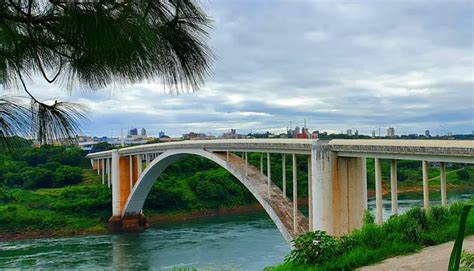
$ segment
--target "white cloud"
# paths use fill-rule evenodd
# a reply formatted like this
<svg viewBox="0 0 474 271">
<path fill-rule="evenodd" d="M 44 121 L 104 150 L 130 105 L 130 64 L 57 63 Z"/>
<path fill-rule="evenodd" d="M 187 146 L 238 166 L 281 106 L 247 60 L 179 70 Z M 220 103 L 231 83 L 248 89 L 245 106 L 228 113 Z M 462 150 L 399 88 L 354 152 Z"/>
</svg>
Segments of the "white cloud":
<svg viewBox="0 0 474 271">
<path fill-rule="evenodd" d="M 301 126 L 305 118 L 311 129 L 338 131 L 352 128 L 368 134 L 382 126 L 382 132 L 391 125 L 402 133 L 421 133 L 426 129 L 431 129 L 433 134 L 445 132 L 444 127 L 453 132 L 470 133 L 474 128 L 474 46 L 472 28 L 474 15 L 471 1 L 415 1 L 411 3 L 396 1 L 345 2 L 337 1 L 215 1 L 203 4 L 215 21 L 214 30 L 210 43 L 217 57 L 212 76 L 199 92 L 176 95 L 166 94 L 159 80 L 95 91 L 73 90 L 71 94 L 55 86 L 50 86 L 39 78 L 32 83 L 32 91 L 40 96 L 77 101 L 88 105 L 91 109 L 90 122 L 84 125 L 86 133 L 101 135 L 119 134 L 121 129 L 144 127 L 154 134 L 161 130 L 173 135 L 194 131 L 218 134 L 233 127 L 241 132 L 258 131 L 284 132 L 290 121 Z"/>
</svg>

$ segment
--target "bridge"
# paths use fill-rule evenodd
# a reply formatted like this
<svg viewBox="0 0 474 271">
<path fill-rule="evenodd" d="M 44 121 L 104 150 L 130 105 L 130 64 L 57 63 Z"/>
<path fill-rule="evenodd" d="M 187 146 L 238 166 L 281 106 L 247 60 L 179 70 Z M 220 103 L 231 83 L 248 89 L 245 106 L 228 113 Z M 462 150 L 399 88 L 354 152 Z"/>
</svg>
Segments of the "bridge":
<svg viewBox="0 0 474 271">
<path fill-rule="evenodd" d="M 423 200 L 425 208 L 429 208 L 428 162 L 439 162 L 442 206 L 447 205 L 446 182 L 446 163 L 461 163 L 474 164 L 474 141 L 432 140 L 348 140 L 338 139 L 327 141 L 304 139 L 229 139 L 219 140 L 182 141 L 178 142 L 142 145 L 89 154 L 93 168 L 102 176 L 102 181 L 112 187 L 112 214 L 107 227 L 112 231 L 135 231 L 143 229 L 147 223 L 141 209 L 153 184 L 167 167 L 182 157 L 188 155 L 196 155 L 209 159 L 227 170 L 251 192 L 273 221 L 285 239 L 289 242 L 301 234 L 313 230 L 325 230 L 330 234 L 338 236 L 348 233 L 362 225 L 363 212 L 367 207 L 367 185 L 366 158 L 375 158 L 376 223 L 382 223 L 382 188 L 381 159 L 390 159 L 390 183 L 393 215 L 397 213 L 397 160 L 418 160 L 422 164 L 423 182 Z M 301 159 L 303 154 L 308 164 L 308 217 L 304 216 L 298 208 L 297 158 Z M 286 157 L 290 156 L 292 171 L 292 191 L 286 191 L 286 170 L 282 171 L 282 189 L 272 182 L 271 153 L 282 154 L 282 169 L 286 168 Z M 260 167 L 254 166 L 248 163 L 248 153 L 260 153 Z M 292 194 L 291 200 L 288 196 L 288 192 Z"/>
</svg>

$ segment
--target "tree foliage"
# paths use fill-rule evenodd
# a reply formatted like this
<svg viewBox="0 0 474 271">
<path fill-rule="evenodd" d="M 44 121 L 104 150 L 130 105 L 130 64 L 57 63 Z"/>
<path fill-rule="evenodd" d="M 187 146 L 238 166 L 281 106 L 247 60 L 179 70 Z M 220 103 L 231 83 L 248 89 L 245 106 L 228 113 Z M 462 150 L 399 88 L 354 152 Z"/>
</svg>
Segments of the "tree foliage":
<svg viewBox="0 0 474 271">
<path fill-rule="evenodd" d="M 34 148 L 30 147 L 23 147 L 9 153 L 0 154 L 0 183 L 4 185 L 2 186 L 29 189 L 60 187 L 79 183 L 83 180 L 81 167 L 85 161 L 83 152 L 79 148 L 51 147 Z"/>
<path fill-rule="evenodd" d="M 48 144 L 57 139 L 69 139 L 80 131 L 77 123 L 85 116 L 86 109 L 77 104 L 58 101 L 42 101 L 33 96 L 27 86 L 30 79 L 38 75 L 51 84 L 57 84 L 70 90 L 75 85 L 95 89 L 114 84 L 133 83 L 158 77 L 170 91 L 194 90 L 199 88 L 208 74 L 212 60 L 212 55 L 206 43 L 210 26 L 210 20 L 200 7 L 190 0 L 179 0 L 157 1 L 153 0 L 93 1 L 68 1 L 10 0 L 0 2 L 0 83 L 6 88 L 22 89 L 31 98 L 31 105 L 28 110 L 32 119 L 25 118 L 28 114 L 16 114 L 26 111 L 22 103 L 0 102 L 0 134 L 1 138 L 33 131 L 33 135 L 43 144 Z"/>
</svg>

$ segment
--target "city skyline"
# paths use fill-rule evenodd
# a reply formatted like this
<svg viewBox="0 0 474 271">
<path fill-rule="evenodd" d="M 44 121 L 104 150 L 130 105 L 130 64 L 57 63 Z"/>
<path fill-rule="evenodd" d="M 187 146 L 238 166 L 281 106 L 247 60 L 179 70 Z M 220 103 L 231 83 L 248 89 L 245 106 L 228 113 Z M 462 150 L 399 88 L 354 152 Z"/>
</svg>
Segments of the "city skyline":
<svg viewBox="0 0 474 271">
<path fill-rule="evenodd" d="M 162 130 L 171 135 L 179 135 L 188 131 L 220 134 L 232 128 L 242 131 L 284 132 L 290 121 L 301 127 L 305 118 L 309 128 L 337 133 L 351 129 L 369 135 L 380 126 L 383 134 L 390 127 L 396 127 L 398 134 L 422 133 L 429 129 L 432 135 L 452 133 L 470 134 L 474 125 L 474 98 L 472 68 L 474 57 L 472 26 L 472 3 L 468 1 L 403 4 L 392 2 L 381 4 L 311 2 L 276 2 L 270 6 L 259 2 L 245 1 L 237 3 L 224 1 L 204 4 L 204 8 L 215 21 L 210 43 L 217 57 L 210 76 L 202 89 L 194 93 L 166 94 L 159 81 L 112 87 L 99 90 L 72 89 L 70 93 L 58 85 L 49 85 L 42 80 L 30 81 L 31 91 L 40 98 L 50 97 L 82 103 L 89 106 L 89 121 L 83 124 L 83 134 L 116 136 L 129 127 L 146 127 L 150 134 L 155 135 Z M 275 18 L 270 22 L 263 18 Z"/>
</svg>

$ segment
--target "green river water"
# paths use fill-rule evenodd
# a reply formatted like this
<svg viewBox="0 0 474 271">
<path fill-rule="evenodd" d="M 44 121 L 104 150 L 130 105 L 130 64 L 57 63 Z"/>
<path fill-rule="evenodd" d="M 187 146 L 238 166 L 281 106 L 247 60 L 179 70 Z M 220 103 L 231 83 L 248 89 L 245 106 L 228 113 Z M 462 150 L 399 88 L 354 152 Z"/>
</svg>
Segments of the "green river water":
<svg viewBox="0 0 474 271">
<path fill-rule="evenodd" d="M 265 213 L 261 214 L 206 218 L 183 223 L 165 225 L 151 228 L 140 234 L 102 235 L 19 241 L 0 243 L 0 268 L 45 269 L 81 269 L 96 270 L 108 269 L 141 270 L 145 269 L 158 270 L 171 270 L 176 267 L 194 267 L 200 270 L 261 270 L 265 267 L 281 263 L 286 255 L 290 250 L 290 246 L 286 243 L 273 223 Z M 422 206 L 421 193 L 399 194 L 399 210 L 402 212 L 413 206 Z M 474 191 L 449 191 L 448 198 L 450 202 L 469 199 L 474 195 Z M 386 197 L 384 201 L 384 217 L 388 218 L 390 214 L 390 198 Z M 432 204 L 439 204 L 439 193 L 431 193 Z M 371 198 L 369 202 L 369 208 L 373 210 L 375 204 Z"/>
</svg>

